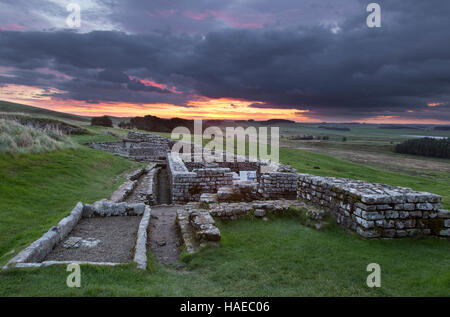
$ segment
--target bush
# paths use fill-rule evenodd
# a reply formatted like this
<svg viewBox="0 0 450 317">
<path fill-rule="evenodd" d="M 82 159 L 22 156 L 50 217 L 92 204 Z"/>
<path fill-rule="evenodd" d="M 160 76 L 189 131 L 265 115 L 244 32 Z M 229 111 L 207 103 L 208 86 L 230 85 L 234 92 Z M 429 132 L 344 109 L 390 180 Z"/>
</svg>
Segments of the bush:
<svg viewBox="0 0 450 317">
<path fill-rule="evenodd" d="M 418 139 L 413 139 L 407 140 L 395 146 L 395 152 L 399 153 L 408 154 L 420 155 L 429 157 L 446 158 L 450 158 L 450 139 L 448 138 L 443 139 L 427 138 L 422 138 Z"/>
<path fill-rule="evenodd" d="M 67 148 L 72 148 L 76 147 L 72 140 L 61 132 L 57 130 L 46 130 L 25 126 L 13 120 L 0 119 L 0 153 L 39 153 L 52 151 Z"/>
<path fill-rule="evenodd" d="M 113 123 L 111 119 L 107 116 L 103 116 L 101 117 L 93 117 L 91 120 L 91 125 L 109 127 L 113 127 Z"/>
<path fill-rule="evenodd" d="M 122 121 L 118 124 L 119 129 L 120 128 L 125 129 L 132 129 L 131 123 L 130 122 Z"/>
</svg>

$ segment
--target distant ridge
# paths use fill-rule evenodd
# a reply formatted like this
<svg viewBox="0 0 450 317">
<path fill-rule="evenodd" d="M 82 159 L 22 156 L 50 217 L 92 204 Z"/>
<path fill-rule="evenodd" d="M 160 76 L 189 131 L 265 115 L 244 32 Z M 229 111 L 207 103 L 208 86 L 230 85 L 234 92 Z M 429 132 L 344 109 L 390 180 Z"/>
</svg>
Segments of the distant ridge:
<svg viewBox="0 0 450 317">
<path fill-rule="evenodd" d="M 80 116 L 72 114 L 55 111 L 42 108 L 25 105 L 17 103 L 10 102 L 4 101 L 0 101 L 0 112 L 11 113 L 21 113 L 31 115 L 50 117 L 58 119 L 74 121 L 86 123 L 90 123 L 90 117 Z"/>
</svg>

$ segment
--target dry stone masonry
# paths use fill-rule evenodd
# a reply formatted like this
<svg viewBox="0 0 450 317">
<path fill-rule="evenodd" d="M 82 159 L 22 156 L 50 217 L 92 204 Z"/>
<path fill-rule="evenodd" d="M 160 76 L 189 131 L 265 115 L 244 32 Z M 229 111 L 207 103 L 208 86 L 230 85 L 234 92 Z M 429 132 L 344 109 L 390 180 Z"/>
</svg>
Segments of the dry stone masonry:
<svg viewBox="0 0 450 317">
<path fill-rule="evenodd" d="M 166 154 L 170 149 L 174 143 L 174 141 L 168 139 L 157 135 L 140 133 L 131 131 L 124 140 L 117 142 L 95 142 L 89 144 L 92 148 L 112 153 L 130 158 L 139 161 L 152 161 L 165 160 Z"/>
<path fill-rule="evenodd" d="M 418 192 L 408 188 L 370 183 L 358 180 L 331 178 L 333 177 L 320 177 L 307 174 L 298 174 L 298 198 L 312 202 L 330 210 L 338 223 L 345 227 L 355 231 L 362 236 L 368 238 L 391 238 L 418 235 L 429 235 L 445 237 L 450 237 L 450 211 L 442 209 L 441 196 L 424 192 Z"/>
<path fill-rule="evenodd" d="M 449 211 L 442 209 L 441 196 L 423 192 L 417 192 L 407 188 L 376 184 L 355 180 L 313 176 L 308 174 L 297 174 L 296 170 L 286 165 L 259 160 L 251 161 L 247 158 L 241 161 L 237 155 L 234 161 L 209 163 L 202 161 L 185 159 L 186 154 L 174 155 L 169 152 L 175 142 L 155 135 L 130 132 L 122 142 L 95 143 L 90 146 L 140 160 L 166 160 L 172 202 L 182 204 L 201 201 L 211 205 L 210 213 L 215 217 L 227 216 L 233 218 L 251 211 L 256 215 L 264 215 L 264 208 L 255 208 L 240 202 L 253 202 L 279 200 L 296 201 L 297 199 L 313 203 L 330 212 L 339 224 L 367 238 L 393 238 L 417 235 L 450 237 L 450 218 Z M 241 180 L 239 176 L 240 171 L 253 171 L 256 175 L 256 180 Z M 156 177 L 149 186 L 148 201 L 155 201 Z M 121 189 L 124 194 L 132 189 L 132 180 Z M 198 146 L 191 144 L 191 150 L 198 150 Z M 235 209 L 232 203 L 238 203 Z M 228 202 L 227 206 L 219 203 Z"/>
</svg>

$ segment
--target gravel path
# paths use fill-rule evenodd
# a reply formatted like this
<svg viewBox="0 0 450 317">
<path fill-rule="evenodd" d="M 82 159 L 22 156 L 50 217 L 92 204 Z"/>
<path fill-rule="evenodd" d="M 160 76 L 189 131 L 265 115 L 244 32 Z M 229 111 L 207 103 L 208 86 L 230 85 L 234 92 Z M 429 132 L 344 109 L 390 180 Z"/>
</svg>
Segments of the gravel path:
<svg viewBox="0 0 450 317">
<path fill-rule="evenodd" d="M 177 226 L 176 225 L 176 211 L 177 207 L 165 206 L 159 206 L 157 207 L 152 207 L 151 216 L 148 235 L 149 239 L 149 243 L 151 251 L 156 257 L 159 262 L 165 265 L 175 263 L 178 259 L 180 252 L 180 247 L 182 244 L 180 234 Z"/>
<path fill-rule="evenodd" d="M 117 216 L 114 217 L 82 218 L 66 239 L 59 243 L 46 258 L 45 261 L 54 260 L 56 261 L 67 260 L 90 261 L 95 262 L 113 262 L 120 263 L 131 262 L 133 258 L 137 231 L 142 216 Z"/>
</svg>

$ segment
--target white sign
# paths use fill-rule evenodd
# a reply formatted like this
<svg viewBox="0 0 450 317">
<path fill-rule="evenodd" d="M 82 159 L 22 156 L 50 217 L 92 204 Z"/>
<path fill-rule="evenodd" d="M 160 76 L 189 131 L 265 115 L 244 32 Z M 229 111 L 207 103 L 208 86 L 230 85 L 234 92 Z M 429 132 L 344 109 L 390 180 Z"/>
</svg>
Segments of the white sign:
<svg viewBox="0 0 450 317">
<path fill-rule="evenodd" d="M 256 171 L 240 171 L 240 179 L 242 180 L 255 181 L 257 177 L 256 175 Z"/>
</svg>

